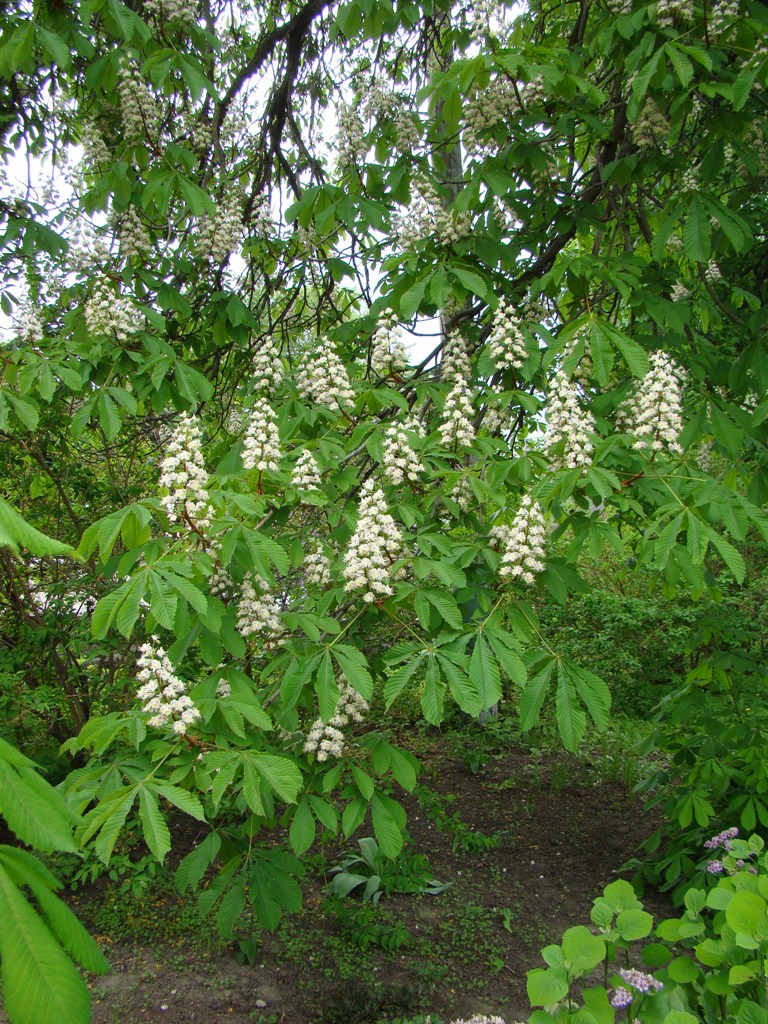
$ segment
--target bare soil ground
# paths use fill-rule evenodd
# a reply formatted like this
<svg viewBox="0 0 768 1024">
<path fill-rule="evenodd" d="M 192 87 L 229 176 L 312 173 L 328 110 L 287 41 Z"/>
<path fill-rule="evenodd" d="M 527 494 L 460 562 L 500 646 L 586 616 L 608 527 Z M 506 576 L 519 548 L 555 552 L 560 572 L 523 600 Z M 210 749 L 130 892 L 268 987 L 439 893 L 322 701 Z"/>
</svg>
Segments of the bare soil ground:
<svg viewBox="0 0 768 1024">
<path fill-rule="evenodd" d="M 77 895 L 77 911 L 102 942 L 113 969 L 111 975 L 92 979 L 95 1024 L 246 1024 L 371 1024 L 432 1012 L 447 1021 L 481 1012 L 497 1014 L 509 1022 L 527 1019 L 526 970 L 543 964 L 538 951 L 574 923 L 587 923 L 591 903 L 657 824 L 619 783 L 593 782 L 582 763 L 566 757 L 542 758 L 525 751 L 506 751 L 471 767 L 436 742 L 433 749 L 419 752 L 426 766 L 419 783 L 430 790 L 421 800 L 407 796 L 408 827 L 415 849 L 428 855 L 432 875 L 452 887 L 438 896 L 397 895 L 383 898 L 376 919 L 394 928 L 399 923 L 409 935 L 409 945 L 388 951 L 372 944 L 361 950 L 342 924 L 323 913 L 325 872 L 354 841 L 325 849 L 307 880 L 303 913 L 285 921 L 274 935 L 263 935 L 254 964 L 242 963 L 235 950 L 218 942 L 212 923 L 199 919 L 193 897 L 178 897 L 170 884 L 150 887 L 142 897 L 129 897 L 102 883 Z M 177 858 L 205 833 L 179 828 Z M 648 908 L 666 914 L 669 909 L 661 897 L 646 893 Z M 449 820 L 457 810 L 465 827 Z"/>
</svg>

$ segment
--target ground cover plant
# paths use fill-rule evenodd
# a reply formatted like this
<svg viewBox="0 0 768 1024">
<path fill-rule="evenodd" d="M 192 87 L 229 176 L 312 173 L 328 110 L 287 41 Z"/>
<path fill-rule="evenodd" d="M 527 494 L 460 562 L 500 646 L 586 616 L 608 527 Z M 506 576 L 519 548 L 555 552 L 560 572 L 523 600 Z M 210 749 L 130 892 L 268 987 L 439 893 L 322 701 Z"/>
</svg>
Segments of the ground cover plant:
<svg viewBox="0 0 768 1024">
<path fill-rule="evenodd" d="M 506 840 L 506 826 L 472 829 L 449 794 L 421 780 L 416 716 L 430 728 L 515 721 L 514 731 L 555 737 L 568 752 L 611 727 L 611 694 L 621 715 L 659 718 L 644 747 L 658 769 L 644 784 L 664 812 L 637 871 L 682 897 L 700 886 L 700 842 L 717 827 L 768 831 L 764 754 L 765 381 L 766 6 L 757 2 L 677 0 L 463 5 L 450 2 L 131 0 L 17 0 L 0 11 L 2 347 L 0 414 L 4 490 L 0 512 L 0 710 L 7 777 L 67 816 L 55 847 L 80 859 L 76 883 L 114 872 L 136 894 L 170 856 L 180 816 L 201 836 L 174 866 L 176 883 L 219 937 L 253 960 L 263 936 L 300 911 L 317 851 L 332 843 L 339 858 L 366 838 L 387 862 L 431 853 L 407 847 L 410 814 L 424 814 L 464 856 L 494 856 Z M 15 1024 L 87 1020 L 78 976 L 59 946 L 96 966 L 94 947 L 48 900 L 57 880 L 9 852 L 2 908 L 12 923 L 1 942 L 4 999 Z M 406 948 L 408 932 L 381 907 L 342 903 L 333 910 L 366 947 Z M 27 972 L 13 950 L 36 948 L 36 930 L 74 995 L 68 1012 L 42 962 Z M 0 794 L 0 811 L 15 839 L 50 854 L 55 845 Z M 467 771 L 482 775 L 493 748 L 458 737 Z M 383 892 L 395 876 L 379 864 L 362 888 Z M 631 626 L 658 634 L 634 645 Z M 59 785 L 54 798 L 34 766 Z"/>
</svg>

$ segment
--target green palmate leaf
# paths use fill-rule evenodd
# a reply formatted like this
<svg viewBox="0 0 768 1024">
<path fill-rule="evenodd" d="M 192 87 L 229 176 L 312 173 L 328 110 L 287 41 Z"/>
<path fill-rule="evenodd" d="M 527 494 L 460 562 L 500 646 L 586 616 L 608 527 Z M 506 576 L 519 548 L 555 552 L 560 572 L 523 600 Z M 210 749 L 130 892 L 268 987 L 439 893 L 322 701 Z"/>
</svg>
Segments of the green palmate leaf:
<svg viewBox="0 0 768 1024">
<path fill-rule="evenodd" d="M 89 993 L 84 981 L 43 922 L 13 883 L 6 869 L 0 863 L 0 913 L 3 923 L 0 933 L 0 959 L 2 963 L 3 998 L 6 1010 L 14 1024 L 88 1024 L 91 1018 Z"/>
<path fill-rule="evenodd" d="M 175 875 L 175 884 L 180 891 L 189 888 L 197 889 L 206 872 L 215 859 L 221 847 L 221 839 L 218 833 L 211 832 L 181 861 Z"/>
<path fill-rule="evenodd" d="M 316 830 L 315 822 L 308 799 L 304 799 L 298 804 L 292 820 L 289 832 L 290 844 L 297 856 L 302 856 L 310 847 L 315 838 Z"/>
<path fill-rule="evenodd" d="M 547 656 L 538 665 L 538 670 L 535 676 L 529 679 L 522 693 L 520 704 L 520 716 L 522 729 L 527 730 L 533 727 L 537 720 L 548 689 L 556 662 L 554 656 Z"/>
<path fill-rule="evenodd" d="M 556 717 L 560 736 L 567 750 L 575 751 L 583 737 L 586 727 L 586 716 L 580 705 L 576 690 L 567 668 L 561 660 L 558 664 L 558 678 L 555 697 Z"/>
<path fill-rule="evenodd" d="M 289 711 L 294 707 L 299 699 L 304 688 L 308 683 L 315 671 L 321 659 L 321 654 L 308 655 L 304 653 L 291 661 L 281 680 L 281 695 L 284 707 Z"/>
<path fill-rule="evenodd" d="M 478 632 L 469 664 L 468 674 L 470 679 L 476 688 L 480 699 L 482 709 L 486 710 L 497 704 L 501 697 L 501 687 L 499 667 L 494 655 L 484 635 Z"/>
<path fill-rule="evenodd" d="M 334 671 L 330 652 L 326 651 L 322 656 L 317 671 L 315 686 L 315 691 L 318 698 L 320 714 L 323 722 L 328 722 L 335 712 L 340 696 L 340 691 Z"/>
<path fill-rule="evenodd" d="M 385 682 L 383 693 L 385 708 L 389 709 L 404 688 L 420 667 L 424 661 L 426 653 L 422 652 L 412 660 L 401 666 L 389 675 Z"/>
<path fill-rule="evenodd" d="M 474 716 L 484 710 L 480 696 L 475 685 L 462 669 L 448 659 L 438 655 L 438 661 L 441 671 L 448 683 L 449 689 L 453 698 L 461 709 L 467 714 Z"/>
<path fill-rule="evenodd" d="M 610 691 L 606 683 L 596 675 L 566 659 L 561 660 L 580 699 L 584 703 L 598 730 L 603 731 L 608 726 L 611 698 Z"/>
<path fill-rule="evenodd" d="M 254 753 L 248 755 L 248 760 L 283 801 L 294 804 L 297 800 L 297 795 L 303 784 L 303 776 L 298 767 L 288 757 L 266 754 Z"/>
<path fill-rule="evenodd" d="M 370 802 L 371 814 L 376 838 L 382 853 L 387 857 L 392 859 L 398 856 L 402 850 L 404 842 L 403 825 L 403 816 L 399 807 L 394 801 L 379 794 L 374 794 Z"/>
<path fill-rule="evenodd" d="M 15 884 L 29 887 L 37 902 L 46 924 L 57 941 L 77 962 L 93 973 L 101 974 L 109 970 L 109 964 L 96 943 L 66 904 L 51 891 L 61 884 L 28 852 L 13 847 L 0 847 L 0 863 L 4 864 Z"/>
<path fill-rule="evenodd" d="M 45 535 L 32 526 L 4 499 L 0 498 L 0 547 L 9 548 L 18 555 L 22 547 L 37 557 L 54 556 L 67 556 L 79 559 L 77 552 L 70 546 L 59 542 Z"/>
<path fill-rule="evenodd" d="M 708 215 L 699 197 L 695 195 L 690 203 L 684 223 L 683 234 L 683 240 L 686 255 L 691 261 L 705 263 L 709 260 L 711 253 L 711 230 Z"/>
<path fill-rule="evenodd" d="M 434 655 L 430 655 L 427 666 L 421 700 L 422 710 L 427 721 L 438 726 L 444 719 L 444 704 L 446 685 L 441 681 L 439 668 Z"/>
<path fill-rule="evenodd" d="M 170 833 L 166 822 L 158 807 L 157 796 L 143 786 L 140 791 L 139 816 L 145 841 L 151 852 L 162 863 L 171 846 Z"/>
<path fill-rule="evenodd" d="M 0 813 L 5 819 L 9 827 L 21 841 L 43 852 L 65 851 L 76 852 L 77 846 L 73 837 L 73 818 L 66 808 L 60 795 L 34 769 L 23 764 L 15 767 L 0 758 Z"/>
<path fill-rule="evenodd" d="M 370 700 L 373 692 L 373 681 L 364 655 L 358 650 L 347 645 L 335 644 L 331 649 L 332 655 L 349 682 L 366 700 Z"/>
<path fill-rule="evenodd" d="M 423 597 L 436 608 L 442 619 L 452 628 L 458 630 L 462 629 L 462 617 L 455 600 L 451 595 L 435 590 L 426 589 L 422 591 Z"/>
</svg>

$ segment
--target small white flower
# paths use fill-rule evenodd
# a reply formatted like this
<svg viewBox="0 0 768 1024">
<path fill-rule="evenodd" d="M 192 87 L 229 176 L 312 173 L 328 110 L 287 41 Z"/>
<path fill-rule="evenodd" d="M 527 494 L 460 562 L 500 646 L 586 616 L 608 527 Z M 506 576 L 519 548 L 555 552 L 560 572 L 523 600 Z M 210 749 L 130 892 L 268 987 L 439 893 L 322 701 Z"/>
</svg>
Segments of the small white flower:
<svg viewBox="0 0 768 1024">
<path fill-rule="evenodd" d="M 328 406 L 334 411 L 340 412 L 342 406 L 350 406 L 354 401 L 354 393 L 345 367 L 330 342 L 326 340 L 320 343 L 317 349 L 307 354 L 300 365 L 297 377 L 297 383 L 299 390 L 308 400 Z"/>
<path fill-rule="evenodd" d="M 298 490 L 304 491 L 321 490 L 322 484 L 318 465 L 312 453 L 307 449 L 303 449 L 293 470 L 292 479 L 293 486 Z"/>
<path fill-rule="evenodd" d="M 384 438 L 382 458 L 385 476 L 390 483 L 397 486 L 407 479 L 410 483 L 418 483 L 420 476 L 425 470 L 420 457 L 414 449 L 409 435 L 415 434 L 420 437 L 425 437 L 424 429 L 416 417 L 411 416 L 402 423 L 393 423 L 388 429 Z"/>
<path fill-rule="evenodd" d="M 267 582 L 260 579 L 256 580 L 249 574 L 244 581 L 237 613 L 237 630 L 245 639 L 252 635 L 263 634 L 268 637 L 279 633 L 283 630 L 279 615 L 279 608 Z"/>
<path fill-rule="evenodd" d="M 591 462 L 593 445 L 589 435 L 595 430 L 592 413 L 583 409 L 580 403 L 577 386 L 560 368 L 555 375 L 550 386 L 546 414 L 548 430 L 548 442 L 550 449 L 564 440 L 564 448 L 561 465 L 570 468 L 587 467 Z"/>
<path fill-rule="evenodd" d="M 471 447 L 475 437 L 475 428 L 472 420 L 473 412 L 470 389 L 465 378 L 461 376 L 457 376 L 453 387 L 446 399 L 440 425 L 441 442 L 446 447 Z"/>
<path fill-rule="evenodd" d="M 201 430 L 198 418 L 185 413 L 181 417 L 169 443 L 161 468 L 160 485 L 170 492 L 161 499 L 171 522 L 188 523 L 202 531 L 210 525 L 211 509 L 206 485 L 208 477 L 205 467 L 202 449 Z"/>
<path fill-rule="evenodd" d="M 245 469 L 256 469 L 260 472 L 278 470 L 281 457 L 279 434 L 275 414 L 270 405 L 263 400 L 257 402 L 250 410 L 249 420 L 243 446 L 242 459 Z"/>
<path fill-rule="evenodd" d="M 389 567 L 400 557 L 402 544 L 400 532 L 388 510 L 383 491 L 377 488 L 370 477 L 361 487 L 357 527 L 351 539 L 344 561 L 345 591 L 363 590 L 363 602 L 370 603 L 395 593 L 389 581 Z"/>
<path fill-rule="evenodd" d="M 497 536 L 501 540 L 502 556 L 499 572 L 501 577 L 518 578 L 529 585 L 535 581 L 535 576 L 544 570 L 546 549 L 547 531 L 544 515 L 538 503 L 526 494 L 522 500 L 518 511 L 510 527 L 497 527 Z"/>
</svg>

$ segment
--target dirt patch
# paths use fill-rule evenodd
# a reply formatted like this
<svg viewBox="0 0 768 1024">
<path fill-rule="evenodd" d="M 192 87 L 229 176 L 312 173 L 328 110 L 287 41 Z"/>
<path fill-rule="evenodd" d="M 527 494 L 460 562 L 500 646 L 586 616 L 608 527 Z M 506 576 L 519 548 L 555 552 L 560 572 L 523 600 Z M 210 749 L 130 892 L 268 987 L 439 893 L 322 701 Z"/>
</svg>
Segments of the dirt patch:
<svg viewBox="0 0 768 1024">
<path fill-rule="evenodd" d="M 432 875 L 452 887 L 438 896 L 397 895 L 382 899 L 376 920 L 407 935 L 407 945 L 387 950 L 372 944 L 359 949 L 349 923 L 324 913 L 326 871 L 354 841 L 326 850 L 320 866 L 307 881 L 304 908 L 300 916 L 286 919 L 274 935 L 264 935 L 253 964 L 240 963 L 234 950 L 217 943 L 212 923 L 194 921 L 194 899 L 181 899 L 166 885 L 162 905 L 137 899 L 135 925 L 127 917 L 121 938 L 98 933 L 110 898 L 125 907 L 105 885 L 79 896 L 77 908 L 86 924 L 95 927 L 114 972 L 92 981 L 95 1024 L 262 1022 L 266 1024 L 370 1024 L 432 1011 L 447 1020 L 482 1012 L 498 1014 L 509 1022 L 526 1019 L 525 971 L 542 963 L 538 951 L 574 923 L 587 923 L 591 903 L 657 824 L 618 783 L 590 783 L 582 762 L 564 757 L 546 759 L 515 750 L 471 765 L 436 746 L 420 753 L 425 766 L 418 795 L 405 798 L 413 848 L 428 855 Z M 655 895 L 649 908 L 665 915 L 670 908 Z M 190 835 L 180 835 L 180 847 L 188 847 Z M 360 906 L 351 896 L 346 905 Z"/>
</svg>

